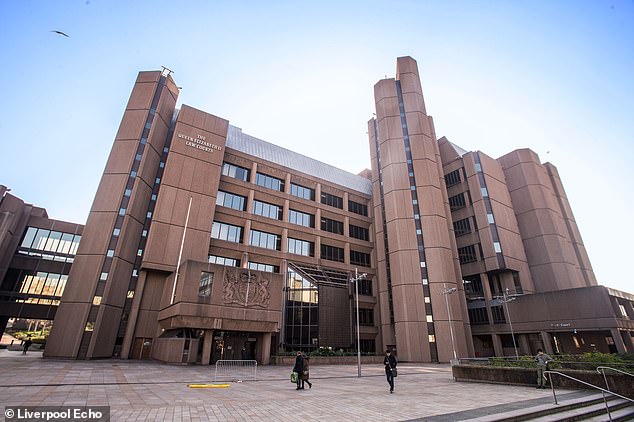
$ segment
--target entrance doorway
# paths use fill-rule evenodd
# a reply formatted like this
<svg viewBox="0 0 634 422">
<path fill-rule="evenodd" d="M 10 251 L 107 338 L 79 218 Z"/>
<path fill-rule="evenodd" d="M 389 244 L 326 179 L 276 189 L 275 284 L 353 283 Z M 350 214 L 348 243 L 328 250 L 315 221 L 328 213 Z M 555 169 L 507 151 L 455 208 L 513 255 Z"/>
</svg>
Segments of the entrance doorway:
<svg viewBox="0 0 634 422">
<path fill-rule="evenodd" d="M 257 336 L 256 333 L 231 331 L 214 331 L 213 344 L 210 359 L 210 364 L 214 364 L 219 360 L 257 360 L 256 355 Z"/>
</svg>

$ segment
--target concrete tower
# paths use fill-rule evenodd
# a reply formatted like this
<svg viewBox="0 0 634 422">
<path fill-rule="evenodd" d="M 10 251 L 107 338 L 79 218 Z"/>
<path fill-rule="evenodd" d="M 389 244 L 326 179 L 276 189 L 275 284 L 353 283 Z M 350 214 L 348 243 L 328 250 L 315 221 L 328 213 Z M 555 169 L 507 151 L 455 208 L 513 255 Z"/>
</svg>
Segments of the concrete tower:
<svg viewBox="0 0 634 422">
<path fill-rule="evenodd" d="M 461 280 L 461 276 L 439 149 L 431 117 L 426 112 L 416 61 L 410 57 L 399 57 L 397 61 L 396 79 L 383 79 L 375 85 L 376 118 L 368 122 L 373 176 L 373 193 L 376 221 L 376 235 L 381 313 L 381 324 L 385 347 L 396 347 L 400 359 L 405 361 L 446 362 L 453 358 L 454 352 L 459 356 L 471 355 L 473 351 Z"/>
</svg>

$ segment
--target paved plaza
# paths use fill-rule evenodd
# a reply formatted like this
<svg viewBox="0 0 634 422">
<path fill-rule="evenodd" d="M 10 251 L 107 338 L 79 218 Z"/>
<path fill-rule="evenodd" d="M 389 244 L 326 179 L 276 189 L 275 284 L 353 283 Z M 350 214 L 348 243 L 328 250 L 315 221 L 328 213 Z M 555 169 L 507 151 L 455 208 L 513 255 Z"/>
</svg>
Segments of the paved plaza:
<svg viewBox="0 0 634 422">
<path fill-rule="evenodd" d="M 538 390 L 529 387 L 460 382 L 453 381 L 450 365 L 400 363 L 394 394 L 390 394 L 381 365 L 362 366 L 362 378 L 357 378 L 357 365 L 326 366 L 311 365 L 312 388 L 298 391 L 289 379 L 291 367 L 263 366 L 257 367 L 257 381 L 229 380 L 229 388 L 189 388 L 187 384 L 214 383 L 214 367 L 169 365 L 148 361 L 99 360 L 93 361 L 58 360 L 42 359 L 41 352 L 30 352 L 25 356 L 18 352 L 0 350 L 0 405 L 5 406 L 111 406 L 111 421 L 153 421 L 157 420 L 198 421 L 396 421 L 412 420 L 441 421 L 467 420 L 503 411 L 553 403 L 550 390 Z M 581 393 L 561 391 L 561 399 L 577 397 Z"/>
</svg>

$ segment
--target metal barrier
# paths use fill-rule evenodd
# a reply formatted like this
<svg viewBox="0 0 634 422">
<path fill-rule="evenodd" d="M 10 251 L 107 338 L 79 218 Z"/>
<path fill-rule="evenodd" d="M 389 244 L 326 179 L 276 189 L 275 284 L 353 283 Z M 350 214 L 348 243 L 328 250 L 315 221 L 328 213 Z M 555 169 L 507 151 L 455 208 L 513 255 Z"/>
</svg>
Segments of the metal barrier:
<svg viewBox="0 0 634 422">
<path fill-rule="evenodd" d="M 563 373 L 555 371 L 544 371 L 544 375 L 548 374 L 549 381 L 553 394 L 554 400 L 556 405 L 558 404 L 554 385 L 552 381 L 552 377 L 551 374 L 556 374 L 580 383 L 597 390 L 601 391 L 603 396 L 604 402 L 609 420 L 612 421 L 610 410 L 605 397 L 605 393 L 607 393 L 620 398 L 628 401 L 634 403 L 634 400 L 602 388 L 578 379 Z"/>
<path fill-rule="evenodd" d="M 244 380 L 248 380 L 257 381 L 257 360 L 217 360 L 215 366 L 214 382 L 219 379 L 226 380 L 232 380 L 240 382 Z"/>
<path fill-rule="evenodd" d="M 624 374 L 629 376 L 634 377 L 634 375 L 632 374 L 616 368 L 603 366 L 600 366 L 596 368 L 596 369 L 598 373 L 602 374 L 606 385 L 606 389 L 610 392 L 610 389 L 607 378 L 605 372 L 606 369 L 611 370 L 618 373 Z M 604 392 L 602 392 L 603 400 L 607 407 L 607 400 Z M 611 416 L 608 408 L 608 415 L 611 422 Z"/>
</svg>

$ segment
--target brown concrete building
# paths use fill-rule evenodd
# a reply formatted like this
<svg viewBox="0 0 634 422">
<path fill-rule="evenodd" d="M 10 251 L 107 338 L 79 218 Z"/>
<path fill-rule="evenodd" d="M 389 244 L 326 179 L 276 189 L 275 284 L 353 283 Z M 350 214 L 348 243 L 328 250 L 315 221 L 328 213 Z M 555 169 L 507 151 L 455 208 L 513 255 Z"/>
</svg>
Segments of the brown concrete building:
<svg viewBox="0 0 634 422">
<path fill-rule="evenodd" d="M 78 246 L 80 242 L 83 229 L 82 225 L 57 220 L 49 219 L 45 209 L 28 204 L 19 198 L 8 193 L 10 189 L 0 184 L 0 334 L 5 331 L 9 319 L 36 320 L 53 320 L 59 303 L 67 283 L 69 273 Z"/>
<path fill-rule="evenodd" d="M 185 105 L 175 110 L 179 90 L 168 71 L 141 72 L 134 86 L 93 203 L 45 351 L 45 356 L 86 359 L 114 357 L 208 364 L 221 359 L 254 359 L 265 365 L 277 351 L 313 350 L 321 346 L 356 351 L 357 314 L 361 350 L 369 354 L 393 347 L 402 361 L 446 362 L 455 357 L 530 354 L 540 347 L 552 352 L 601 351 L 633 351 L 634 296 L 598 286 L 556 169 L 529 150 L 516 150 L 496 160 L 479 151 L 467 152 L 443 138 L 437 139 L 431 117 L 427 114 L 416 62 L 408 56 L 397 60 L 396 78 L 380 80 L 375 86 L 375 117 L 368 123 L 371 169 L 355 175 L 248 135 L 226 120 Z M 12 244 L 0 258 L 9 261 L 32 234 L 24 227 L 12 230 Z M 358 310 L 352 278 L 357 270 L 366 276 L 358 281 Z"/>
</svg>

